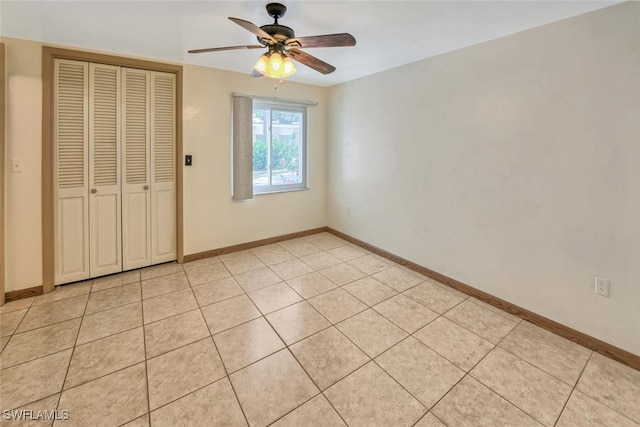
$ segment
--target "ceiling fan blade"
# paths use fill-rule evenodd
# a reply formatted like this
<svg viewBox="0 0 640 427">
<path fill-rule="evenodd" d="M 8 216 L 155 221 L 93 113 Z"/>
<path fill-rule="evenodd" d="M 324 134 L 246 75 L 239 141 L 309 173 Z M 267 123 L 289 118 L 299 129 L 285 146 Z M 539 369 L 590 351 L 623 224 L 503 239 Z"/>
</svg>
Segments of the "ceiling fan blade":
<svg viewBox="0 0 640 427">
<path fill-rule="evenodd" d="M 229 17 L 228 19 L 237 24 L 256 35 L 261 39 L 265 40 L 271 43 L 277 43 L 277 40 L 263 30 L 259 27 L 252 23 L 248 21 L 237 18 Z"/>
<path fill-rule="evenodd" d="M 346 46 L 356 46 L 356 39 L 350 33 L 340 33 L 338 34 L 318 35 L 316 36 L 300 37 L 287 40 L 287 44 L 292 45 L 299 44 L 300 47 L 305 48 L 335 47 Z"/>
<path fill-rule="evenodd" d="M 287 56 L 323 74 L 329 74 L 335 71 L 335 67 L 319 59 L 300 50 L 296 48 L 292 48 L 286 51 Z"/>
<path fill-rule="evenodd" d="M 265 76 L 261 73 L 255 70 L 252 70 L 251 77 L 256 78 L 262 77 Z"/>
<path fill-rule="evenodd" d="M 249 49 L 253 49 L 264 48 L 264 46 L 260 45 L 240 45 L 242 46 L 237 46 L 221 47 L 211 48 L 197 49 L 189 50 L 188 53 L 202 53 L 209 52 L 226 51 L 230 50 Z"/>
</svg>

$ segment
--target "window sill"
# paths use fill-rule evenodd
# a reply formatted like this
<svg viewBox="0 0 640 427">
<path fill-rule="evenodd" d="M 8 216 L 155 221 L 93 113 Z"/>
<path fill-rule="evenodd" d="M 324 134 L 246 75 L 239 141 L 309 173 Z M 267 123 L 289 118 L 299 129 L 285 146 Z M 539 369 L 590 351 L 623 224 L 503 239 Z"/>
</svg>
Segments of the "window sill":
<svg viewBox="0 0 640 427">
<path fill-rule="evenodd" d="M 302 188 L 286 189 L 280 190 L 266 191 L 262 192 L 254 193 L 254 196 L 259 196 L 264 195 L 275 194 L 293 192 L 304 191 L 308 191 L 309 189 L 308 187 L 304 187 Z"/>
</svg>

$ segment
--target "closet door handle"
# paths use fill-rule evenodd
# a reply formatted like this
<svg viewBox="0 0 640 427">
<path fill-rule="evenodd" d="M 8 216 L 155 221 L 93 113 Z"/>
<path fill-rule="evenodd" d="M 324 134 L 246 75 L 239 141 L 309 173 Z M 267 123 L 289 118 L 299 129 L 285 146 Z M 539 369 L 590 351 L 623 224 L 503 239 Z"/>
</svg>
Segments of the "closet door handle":
<svg viewBox="0 0 640 427">
<path fill-rule="evenodd" d="M 96 194 L 97 193 L 97 189 L 93 188 L 95 189 L 91 189 L 91 193 L 93 194 Z"/>
<path fill-rule="evenodd" d="M 149 190 L 149 186 L 147 185 L 146 185 L 142 188 L 146 191 L 147 190 Z"/>
</svg>

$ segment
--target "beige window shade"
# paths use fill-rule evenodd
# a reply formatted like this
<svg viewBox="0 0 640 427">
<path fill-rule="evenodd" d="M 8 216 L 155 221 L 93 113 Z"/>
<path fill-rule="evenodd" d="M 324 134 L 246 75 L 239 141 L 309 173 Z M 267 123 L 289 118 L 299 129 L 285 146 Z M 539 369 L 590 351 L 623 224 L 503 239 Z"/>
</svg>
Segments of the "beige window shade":
<svg viewBox="0 0 640 427">
<path fill-rule="evenodd" d="M 253 198 L 253 141 L 252 128 L 253 102 L 251 98 L 239 96 L 233 96 L 233 172 L 232 170 L 233 189 L 232 200 L 245 200 Z"/>
</svg>

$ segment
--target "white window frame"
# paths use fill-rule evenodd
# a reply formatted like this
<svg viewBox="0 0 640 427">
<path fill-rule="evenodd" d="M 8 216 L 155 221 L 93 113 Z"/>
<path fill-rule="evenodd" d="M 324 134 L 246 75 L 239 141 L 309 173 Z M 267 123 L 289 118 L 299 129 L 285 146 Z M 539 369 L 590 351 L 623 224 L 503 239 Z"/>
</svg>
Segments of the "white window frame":
<svg viewBox="0 0 640 427">
<path fill-rule="evenodd" d="M 253 105 L 253 110 L 260 109 L 269 109 L 269 118 L 268 131 L 269 137 L 267 142 L 268 146 L 267 167 L 269 180 L 269 184 L 260 186 L 253 185 L 253 195 L 259 195 L 304 190 L 308 189 L 307 183 L 308 169 L 308 120 L 307 107 L 303 105 L 292 105 L 291 103 L 272 101 L 254 100 Z M 302 147 L 301 160 L 299 163 L 301 178 L 302 178 L 300 183 L 281 185 L 275 185 L 271 184 L 272 175 L 271 164 L 272 151 L 271 114 L 272 110 L 290 112 L 301 113 L 303 122 L 301 128 Z"/>
</svg>

